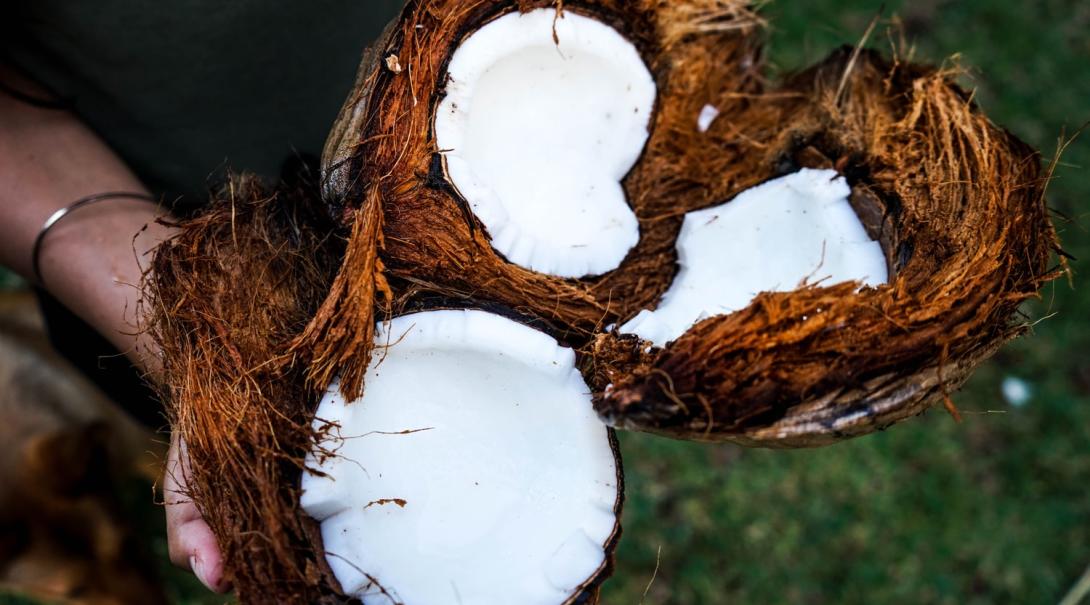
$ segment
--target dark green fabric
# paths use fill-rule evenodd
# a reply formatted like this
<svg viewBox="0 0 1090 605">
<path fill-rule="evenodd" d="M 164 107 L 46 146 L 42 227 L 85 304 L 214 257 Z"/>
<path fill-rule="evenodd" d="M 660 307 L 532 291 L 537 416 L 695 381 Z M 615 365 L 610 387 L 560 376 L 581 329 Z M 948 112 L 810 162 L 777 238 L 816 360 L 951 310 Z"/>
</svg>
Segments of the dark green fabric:
<svg viewBox="0 0 1090 605">
<path fill-rule="evenodd" d="M 73 99 L 75 111 L 126 160 L 149 187 L 158 192 L 185 194 L 190 201 L 202 199 L 210 177 L 229 167 L 275 178 L 284 160 L 295 152 L 317 154 L 352 83 L 361 52 L 399 10 L 402 0 L 45 0 L 1 2 L 5 53 L 12 63 L 60 95 Z"/>
</svg>

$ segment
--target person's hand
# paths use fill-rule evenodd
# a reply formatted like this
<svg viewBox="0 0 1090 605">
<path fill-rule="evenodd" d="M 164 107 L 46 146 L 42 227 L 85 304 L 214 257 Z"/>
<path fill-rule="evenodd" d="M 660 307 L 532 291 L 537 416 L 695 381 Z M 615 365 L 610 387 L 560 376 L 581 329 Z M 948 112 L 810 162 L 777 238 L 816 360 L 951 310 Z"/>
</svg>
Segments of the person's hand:
<svg viewBox="0 0 1090 605">
<path fill-rule="evenodd" d="M 191 570 L 203 584 L 216 593 L 227 593 L 232 585 L 224 580 L 223 560 L 213 533 L 194 504 L 185 493 L 189 471 L 189 462 L 184 441 L 172 436 L 164 478 L 164 494 L 169 552 L 171 562 L 185 570 Z"/>
</svg>

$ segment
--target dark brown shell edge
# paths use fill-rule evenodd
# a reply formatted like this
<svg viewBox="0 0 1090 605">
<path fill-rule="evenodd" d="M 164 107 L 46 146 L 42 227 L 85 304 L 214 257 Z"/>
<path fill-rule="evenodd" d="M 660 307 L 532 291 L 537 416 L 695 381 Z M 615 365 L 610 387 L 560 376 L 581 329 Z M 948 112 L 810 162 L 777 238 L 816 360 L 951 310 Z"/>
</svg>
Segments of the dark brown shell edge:
<svg viewBox="0 0 1090 605">
<path fill-rule="evenodd" d="M 618 440 L 615 432 L 611 427 L 607 432 L 610 445 L 616 464 L 617 496 L 613 510 L 615 517 L 614 529 L 609 539 L 603 546 L 605 558 L 602 564 L 564 605 L 597 605 L 602 584 L 613 574 L 615 567 L 616 550 L 622 534 L 622 518 L 625 499 L 625 482 L 622 457 Z"/>
<path fill-rule="evenodd" d="M 353 187 L 352 162 L 360 142 L 357 137 L 363 129 L 363 121 L 378 70 L 387 56 L 387 50 L 402 19 L 398 18 L 388 23 L 378 38 L 364 50 L 352 90 L 346 99 L 326 139 L 321 158 L 321 193 L 333 217 L 340 217 L 349 202 L 347 198 Z"/>
</svg>

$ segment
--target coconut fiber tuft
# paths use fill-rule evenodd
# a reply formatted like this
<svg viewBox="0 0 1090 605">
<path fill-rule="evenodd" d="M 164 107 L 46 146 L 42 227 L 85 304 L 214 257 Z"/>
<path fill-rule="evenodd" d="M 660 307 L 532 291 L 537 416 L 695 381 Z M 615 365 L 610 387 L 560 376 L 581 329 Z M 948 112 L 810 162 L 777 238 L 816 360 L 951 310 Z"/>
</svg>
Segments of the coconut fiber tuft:
<svg viewBox="0 0 1090 605">
<path fill-rule="evenodd" d="M 153 322 L 151 328 L 163 351 L 163 395 L 167 402 L 173 433 L 185 441 L 190 459 L 189 496 L 195 501 L 217 537 L 227 563 L 227 575 L 244 603 L 332 602 L 336 583 L 314 545 L 317 526 L 299 510 L 298 479 L 314 437 L 309 427 L 314 397 L 306 377 L 307 362 L 292 351 L 295 339 L 302 334 L 328 292 L 344 243 L 329 236 L 315 186 L 268 190 L 251 177 L 234 177 L 215 194 L 209 211 L 182 224 L 181 233 L 160 248 L 144 284 Z"/>
<path fill-rule="evenodd" d="M 418 0 L 410 3 L 365 58 L 354 90 L 326 146 L 321 202 L 316 187 L 286 186 L 270 191 L 245 176 L 229 181 L 203 215 L 183 223 L 182 234 L 161 249 L 147 283 L 153 330 L 164 350 L 165 396 L 192 460 L 191 489 L 225 551 L 230 574 L 244 603 L 333 601 L 342 598 L 322 559 L 319 538 L 297 505 L 303 457 L 315 441 L 308 417 L 322 391 L 338 373 L 347 396 L 361 393 L 376 319 L 409 308 L 452 306 L 495 309 L 533 324 L 576 349 L 601 417 L 615 426 L 698 440 L 727 440 L 768 447 L 815 446 L 881 429 L 948 400 L 974 367 L 1026 328 L 1017 307 L 1059 273 L 1048 265 L 1058 244 L 1043 201 L 1046 180 L 1038 153 L 989 121 L 954 82 L 957 71 L 915 65 L 848 48 L 777 84 L 766 82 L 761 57 L 762 21 L 739 0 L 607 0 L 563 1 Z M 493 250 L 486 230 L 450 185 L 430 126 L 444 87 L 446 62 L 460 41 L 496 15 L 546 6 L 600 18 L 633 41 L 656 79 L 659 94 L 647 147 L 623 185 L 640 224 L 640 241 L 616 271 L 586 279 L 559 279 L 514 266 Z M 677 273 L 675 243 L 685 213 L 727 202 L 743 190 L 804 167 L 836 168 L 852 185 L 852 204 L 872 237 L 881 242 L 890 270 L 890 285 L 857 291 L 857 284 L 805 286 L 793 292 L 762 294 L 745 310 L 703 321 L 664 348 L 604 330 L 656 305 Z M 721 111 L 709 131 L 700 133 L 695 118 L 706 104 Z"/>
</svg>

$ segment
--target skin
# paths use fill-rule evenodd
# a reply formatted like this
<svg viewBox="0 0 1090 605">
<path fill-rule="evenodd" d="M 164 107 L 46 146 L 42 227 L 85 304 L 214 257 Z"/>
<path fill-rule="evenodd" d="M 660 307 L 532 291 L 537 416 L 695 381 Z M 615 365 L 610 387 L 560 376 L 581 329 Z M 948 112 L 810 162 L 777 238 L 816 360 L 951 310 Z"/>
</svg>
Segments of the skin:
<svg viewBox="0 0 1090 605">
<path fill-rule="evenodd" d="M 108 191 L 147 192 L 146 188 L 117 155 L 73 114 L 64 110 L 36 108 L 0 92 L 0 177 L 0 263 L 33 282 L 32 253 L 33 243 L 47 217 L 81 197 Z M 141 277 L 151 260 L 150 251 L 171 235 L 171 229 L 155 222 L 164 212 L 150 203 L 126 200 L 110 200 L 86 207 L 63 218 L 49 233 L 43 244 L 40 266 L 45 289 L 105 337 L 154 380 L 159 360 L 154 347 L 139 332 L 138 287 Z M 212 533 L 193 503 L 184 496 L 187 465 L 184 443 L 172 440 L 164 481 L 164 493 L 170 557 L 174 564 L 193 571 L 209 589 L 223 594 L 231 588 L 224 578 L 222 558 Z M 7 85 L 40 98 L 48 98 L 39 89 L 9 73 L 0 71 L 0 78 Z"/>
</svg>

